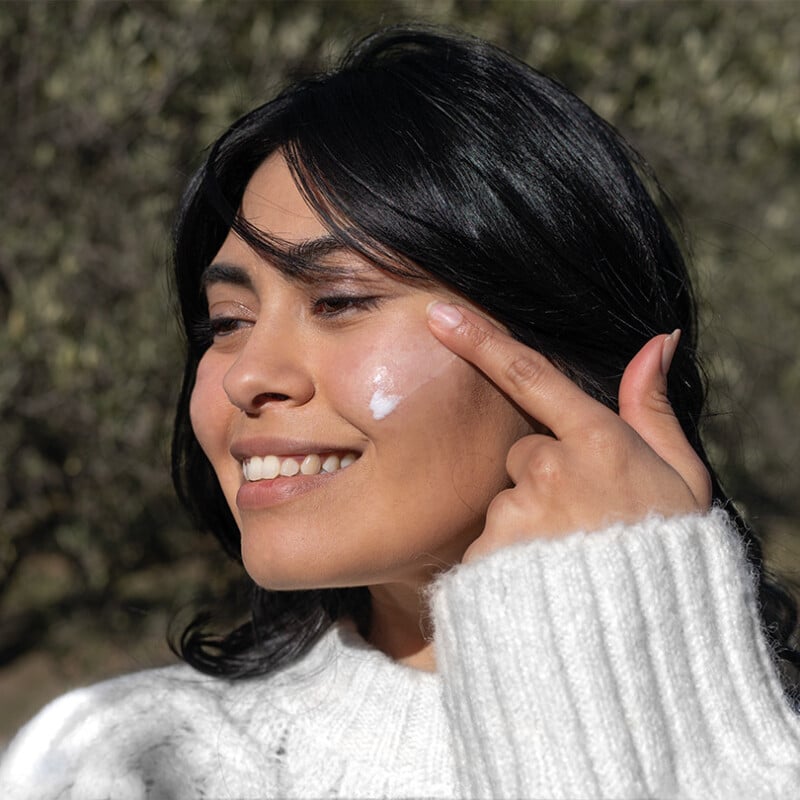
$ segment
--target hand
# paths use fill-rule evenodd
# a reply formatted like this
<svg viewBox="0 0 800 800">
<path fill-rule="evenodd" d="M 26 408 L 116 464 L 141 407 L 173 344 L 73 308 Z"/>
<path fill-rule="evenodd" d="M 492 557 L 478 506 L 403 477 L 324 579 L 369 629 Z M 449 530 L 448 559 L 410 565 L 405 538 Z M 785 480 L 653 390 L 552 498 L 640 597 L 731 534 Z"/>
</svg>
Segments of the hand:
<svg viewBox="0 0 800 800">
<path fill-rule="evenodd" d="M 531 418 L 550 432 L 527 435 L 512 445 L 505 464 L 514 486 L 499 493 L 489 505 L 484 530 L 468 549 L 463 560 L 469 561 L 512 543 L 542 537 L 555 537 L 578 531 L 596 530 L 617 522 L 633 523 L 652 513 L 668 516 L 708 509 L 711 502 L 711 483 L 708 471 L 687 440 L 666 396 L 666 375 L 680 334 L 654 336 L 635 356 L 625 370 L 619 390 L 619 415 L 585 393 L 541 354 L 516 341 L 487 320 L 464 308 L 435 303 L 429 307 L 429 324 L 434 335 L 452 351 L 478 368 Z"/>
</svg>

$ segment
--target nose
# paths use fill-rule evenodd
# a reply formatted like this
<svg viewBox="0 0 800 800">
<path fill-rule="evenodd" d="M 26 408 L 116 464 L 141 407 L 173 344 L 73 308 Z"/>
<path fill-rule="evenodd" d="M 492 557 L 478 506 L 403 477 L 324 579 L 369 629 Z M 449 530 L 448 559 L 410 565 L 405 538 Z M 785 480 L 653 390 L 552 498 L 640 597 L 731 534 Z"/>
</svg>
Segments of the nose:
<svg viewBox="0 0 800 800">
<path fill-rule="evenodd" d="M 307 355 L 307 349 L 290 330 L 279 330 L 277 326 L 261 326 L 256 322 L 236 359 L 223 377 L 223 387 L 231 403 L 249 415 L 257 415 L 268 407 L 278 404 L 283 407 L 302 406 L 312 398 L 315 392 L 315 386 Z"/>
</svg>

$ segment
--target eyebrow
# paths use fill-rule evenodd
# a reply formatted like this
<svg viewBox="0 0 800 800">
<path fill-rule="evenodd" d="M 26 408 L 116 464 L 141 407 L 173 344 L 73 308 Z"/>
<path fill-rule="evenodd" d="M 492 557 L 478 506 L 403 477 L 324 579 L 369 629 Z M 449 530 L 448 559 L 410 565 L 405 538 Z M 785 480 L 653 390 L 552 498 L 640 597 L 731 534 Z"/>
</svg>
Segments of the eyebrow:
<svg viewBox="0 0 800 800">
<path fill-rule="evenodd" d="M 305 240 L 288 247 L 284 251 L 290 260 L 304 262 L 311 268 L 311 272 L 320 271 L 321 261 L 328 256 L 341 252 L 353 252 L 350 248 L 339 239 L 331 235 L 327 235 L 316 238 Z M 210 285 L 217 283 L 226 283 L 239 286 L 254 292 L 254 284 L 248 272 L 242 267 L 232 263 L 221 261 L 215 261 L 205 268 L 200 277 L 200 291 L 204 292 Z M 325 263 L 324 267 L 327 278 L 352 274 L 352 270 Z"/>
<path fill-rule="evenodd" d="M 338 252 L 352 250 L 341 239 L 329 234 L 313 239 L 308 239 L 287 248 L 287 253 L 290 258 L 295 258 L 300 259 L 314 263 L 325 257 Z"/>
<path fill-rule="evenodd" d="M 254 291 L 254 286 L 250 276 L 245 269 L 237 265 L 225 262 L 214 262 L 204 269 L 200 279 L 200 289 L 203 293 L 210 285 L 218 283 L 226 283 L 242 287 L 249 290 Z"/>
</svg>

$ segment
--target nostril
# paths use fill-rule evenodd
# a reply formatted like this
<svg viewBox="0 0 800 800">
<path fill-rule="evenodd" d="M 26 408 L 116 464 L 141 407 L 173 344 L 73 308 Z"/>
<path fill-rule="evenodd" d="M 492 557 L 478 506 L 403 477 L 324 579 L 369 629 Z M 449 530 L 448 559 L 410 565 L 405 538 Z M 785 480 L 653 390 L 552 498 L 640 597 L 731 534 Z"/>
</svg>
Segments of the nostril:
<svg viewBox="0 0 800 800">
<path fill-rule="evenodd" d="M 248 416 L 257 417 L 266 405 L 267 406 L 272 403 L 286 401 L 290 399 L 289 395 L 278 393 L 260 393 L 253 398 L 249 407 L 242 407 L 242 411 Z"/>
<path fill-rule="evenodd" d="M 285 401 L 290 399 L 288 394 L 276 393 L 268 392 L 270 393 L 261 393 L 254 398 L 253 403 L 256 406 L 260 406 L 266 403 L 280 401 Z"/>
</svg>

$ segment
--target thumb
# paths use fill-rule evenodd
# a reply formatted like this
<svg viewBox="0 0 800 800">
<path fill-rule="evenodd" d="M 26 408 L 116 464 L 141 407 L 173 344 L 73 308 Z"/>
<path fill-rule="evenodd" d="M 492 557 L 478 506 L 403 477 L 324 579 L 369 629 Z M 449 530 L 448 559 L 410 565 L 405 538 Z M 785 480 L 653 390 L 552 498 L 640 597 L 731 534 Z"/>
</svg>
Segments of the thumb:
<svg viewBox="0 0 800 800">
<path fill-rule="evenodd" d="M 708 471 L 688 441 L 674 412 L 667 395 L 667 377 L 672 360 L 680 340 L 680 329 L 669 335 L 659 335 L 650 340 L 634 357 L 628 365 L 622 377 L 619 392 L 620 417 L 635 430 L 660 458 L 668 464 L 680 475 L 698 502 L 705 506 L 711 504 L 711 483 Z"/>
</svg>

